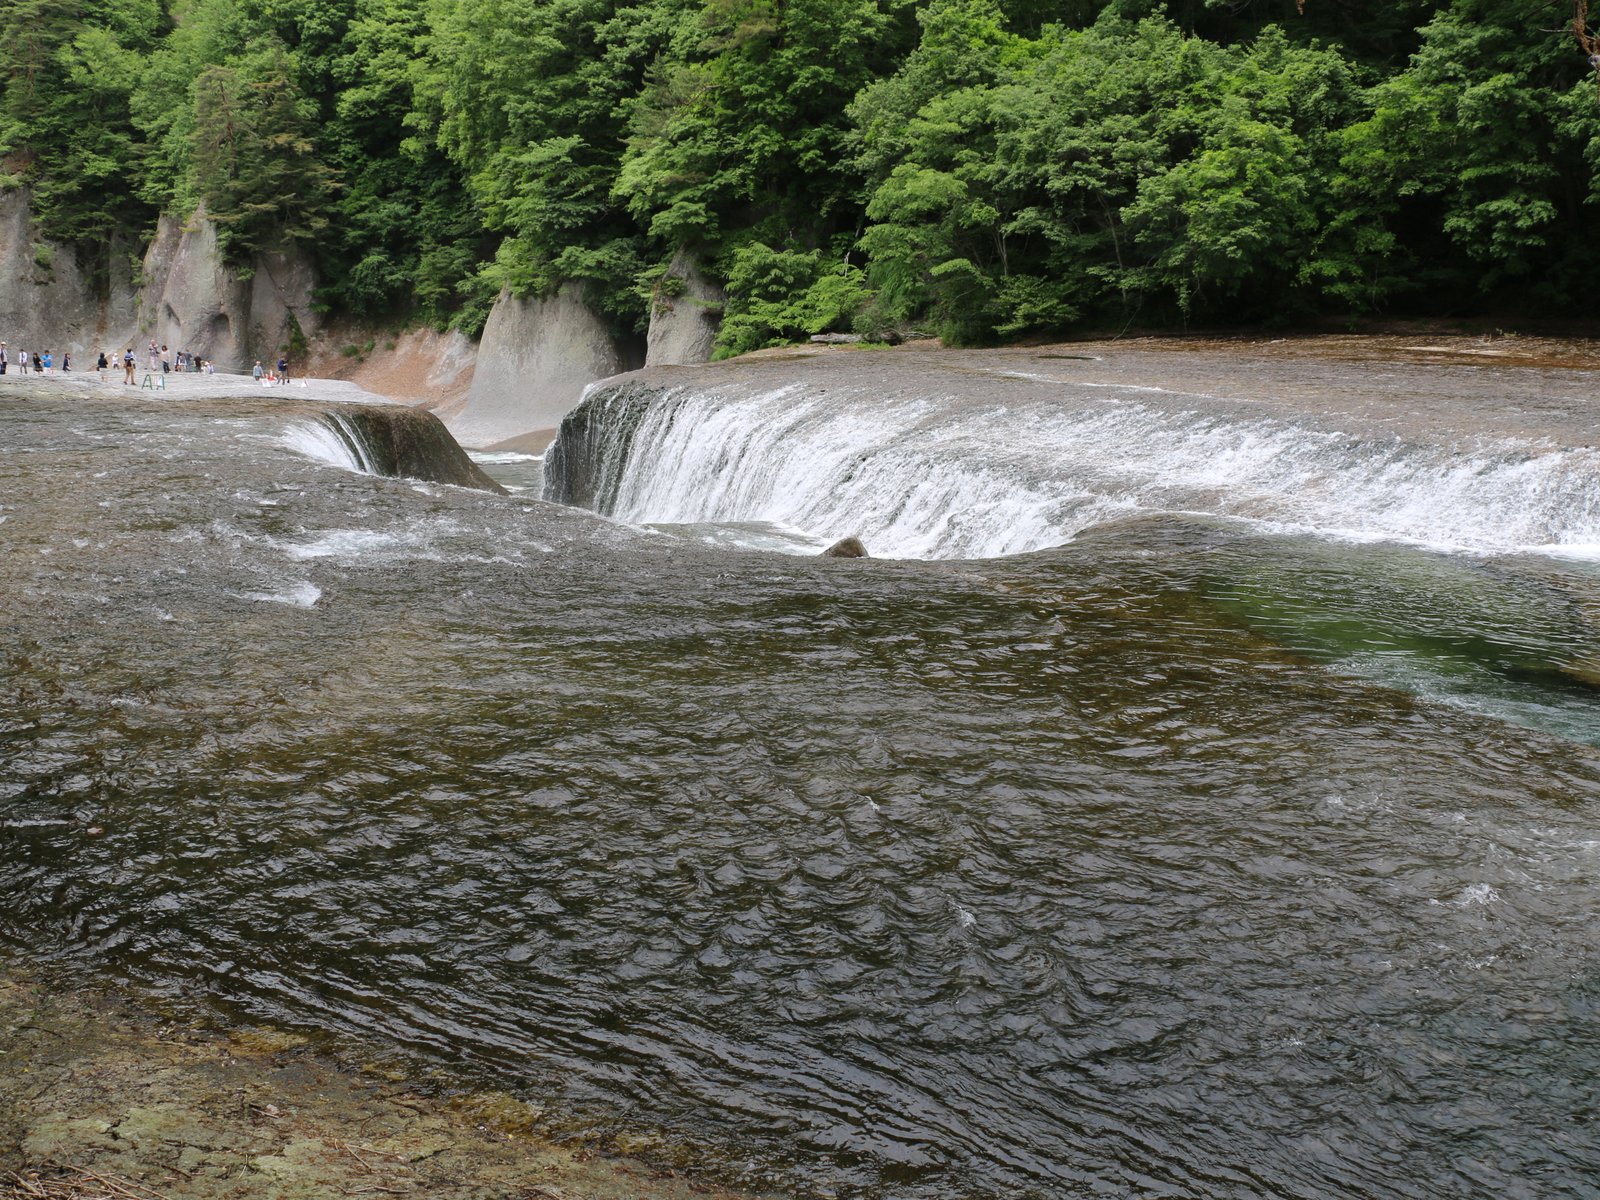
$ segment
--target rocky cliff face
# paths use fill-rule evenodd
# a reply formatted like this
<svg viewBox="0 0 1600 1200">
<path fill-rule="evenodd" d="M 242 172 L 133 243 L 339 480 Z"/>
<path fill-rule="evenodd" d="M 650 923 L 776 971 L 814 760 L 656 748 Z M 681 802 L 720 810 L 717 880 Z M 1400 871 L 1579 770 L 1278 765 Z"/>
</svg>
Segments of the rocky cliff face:
<svg viewBox="0 0 1600 1200">
<path fill-rule="evenodd" d="M 296 333 L 311 333 L 315 323 L 311 304 L 316 275 L 307 254 L 293 247 L 259 253 L 246 277 L 223 262 L 214 225 L 199 214 L 186 223 L 164 215 L 145 257 L 144 286 L 140 296 L 136 351 L 151 340 L 213 360 L 222 371 L 248 371 L 256 359 L 271 364 L 297 340 Z"/>
<path fill-rule="evenodd" d="M 725 298 L 724 290 L 706 278 L 694 256 L 680 248 L 669 266 L 652 309 L 648 332 L 646 366 L 700 364 L 710 360 Z"/>
<path fill-rule="evenodd" d="M 214 226 L 201 213 L 186 221 L 164 215 L 143 255 L 141 277 L 134 279 L 137 247 L 126 243 L 97 248 L 95 260 L 43 240 L 31 218 L 26 191 L 0 192 L 0 336 L 11 350 L 71 352 L 80 370 L 90 366 L 101 349 L 114 359 L 131 345 L 142 363 L 150 341 L 213 360 L 223 372 L 248 372 L 256 358 L 270 364 L 293 344 L 318 332 L 312 301 L 316 278 L 312 260 L 296 247 L 262 253 L 243 274 L 223 263 Z M 619 339 L 574 284 L 547 298 L 500 297 L 476 348 L 459 336 L 417 331 L 386 339 L 387 350 L 344 362 L 338 348 L 322 351 L 323 374 L 357 376 L 382 393 L 431 405 L 461 443 L 479 448 L 514 438 L 525 448 L 540 449 L 592 382 L 643 366 L 647 357 L 655 365 L 699 363 L 709 359 L 721 309 L 723 291 L 705 277 L 693 256 L 681 251 L 668 270 L 672 280 L 652 315 L 648 339 Z"/>
<path fill-rule="evenodd" d="M 246 371 L 257 357 L 270 362 L 286 349 L 296 328 L 309 334 L 314 320 L 311 304 L 315 275 L 307 254 L 293 247 L 261 253 L 246 278 L 222 263 L 214 226 L 200 214 L 186 223 L 164 216 L 143 258 L 142 281 L 133 279 L 134 246 L 119 242 L 85 251 L 54 244 L 41 236 L 31 217 L 28 193 L 21 189 L 0 193 L 0 335 L 12 352 L 22 349 L 74 354 L 82 370 L 101 349 L 114 357 L 129 345 L 140 351 L 150 340 L 212 359 L 225 371 Z"/>
<path fill-rule="evenodd" d="M 438 410 L 446 425 L 464 446 L 484 447 L 524 434 L 552 435 L 564 415 L 578 403 L 590 382 L 642 366 L 642 348 L 617 339 L 577 286 L 568 285 L 549 298 L 517 298 L 503 293 L 494 306 L 481 339 L 472 385 L 462 405 Z"/>
<path fill-rule="evenodd" d="M 98 263 L 42 237 L 32 221 L 27 191 L 0 191 L 0 340 L 7 342 L 13 363 L 19 350 L 52 352 L 59 360 L 63 353 L 72 354 L 81 367 L 87 365 L 102 344 L 125 334 L 135 323 L 128 246 L 113 244 L 99 249 L 103 257 Z"/>
</svg>

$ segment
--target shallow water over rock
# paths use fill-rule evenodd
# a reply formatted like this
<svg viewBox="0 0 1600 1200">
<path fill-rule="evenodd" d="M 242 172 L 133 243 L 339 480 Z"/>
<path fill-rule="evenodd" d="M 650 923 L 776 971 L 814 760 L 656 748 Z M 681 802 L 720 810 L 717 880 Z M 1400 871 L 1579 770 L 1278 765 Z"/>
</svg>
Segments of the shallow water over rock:
<svg viewBox="0 0 1600 1200">
<path fill-rule="evenodd" d="M 742 1177 L 807 1193 L 916 1198 L 1106 1194 L 1289 1196 L 1588 1195 L 1600 1165 L 1585 1123 L 1600 1097 L 1600 967 L 1591 928 L 1600 893 L 1600 701 L 1584 675 L 1600 590 L 1592 564 L 1528 555 L 1464 556 L 1271 534 L 1195 515 L 1139 514 L 1046 552 L 979 562 L 843 561 L 719 550 L 535 501 L 344 472 L 289 450 L 284 419 L 30 397 L 0 396 L 0 935 L 17 952 L 294 1026 L 374 1038 L 487 1077 L 572 1118 L 668 1132 Z"/>
</svg>

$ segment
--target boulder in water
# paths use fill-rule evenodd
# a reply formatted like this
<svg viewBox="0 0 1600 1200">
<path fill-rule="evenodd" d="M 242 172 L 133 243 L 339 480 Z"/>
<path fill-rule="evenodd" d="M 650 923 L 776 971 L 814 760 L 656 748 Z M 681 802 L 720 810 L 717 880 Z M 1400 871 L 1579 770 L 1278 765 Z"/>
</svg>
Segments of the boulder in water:
<svg viewBox="0 0 1600 1200">
<path fill-rule="evenodd" d="M 837 558 L 865 558 L 869 556 L 864 544 L 856 536 L 850 536 L 840 540 L 822 552 L 820 557 Z"/>
</svg>

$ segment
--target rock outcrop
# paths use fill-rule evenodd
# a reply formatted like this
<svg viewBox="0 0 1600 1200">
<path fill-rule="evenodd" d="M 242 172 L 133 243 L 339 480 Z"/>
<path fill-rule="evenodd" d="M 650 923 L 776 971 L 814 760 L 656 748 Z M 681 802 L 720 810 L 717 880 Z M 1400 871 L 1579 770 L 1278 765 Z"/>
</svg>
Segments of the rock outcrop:
<svg viewBox="0 0 1600 1200">
<path fill-rule="evenodd" d="M 699 364 L 710 361 L 725 299 L 724 290 L 710 281 L 701 270 L 695 258 L 687 250 L 679 249 L 662 280 L 652 310 L 648 329 L 646 366 Z"/>
<path fill-rule="evenodd" d="M 117 244 L 99 248 L 106 258 L 97 264 L 86 263 L 78 252 L 43 238 L 32 218 L 29 193 L 24 188 L 0 192 L 0 340 L 6 341 L 13 363 L 19 350 L 52 352 L 59 362 L 62 353 L 72 354 L 81 369 L 90 364 L 94 353 L 131 331 L 134 324 L 128 246 Z"/>
<path fill-rule="evenodd" d="M 869 556 L 864 544 L 857 537 L 851 536 L 840 540 L 820 553 L 820 557 L 837 558 L 865 558 Z"/>
<path fill-rule="evenodd" d="M 141 297 L 137 352 L 151 340 L 213 360 L 221 371 L 248 371 L 257 358 L 269 363 L 290 350 L 299 335 L 310 332 L 315 321 L 311 304 L 316 275 L 307 254 L 295 247 L 269 249 L 256 255 L 252 270 L 243 273 L 223 262 L 215 226 L 199 212 L 187 222 L 163 215 L 145 259 L 145 284 Z"/>
<path fill-rule="evenodd" d="M 438 410 L 447 427 L 464 446 L 484 447 L 524 434 L 547 431 L 551 437 L 564 415 L 580 402 L 585 388 L 593 382 L 640 366 L 643 348 L 617 339 L 606 323 L 587 302 L 580 287 L 568 284 L 550 298 L 517 298 L 503 292 L 492 310 L 480 342 L 472 385 L 463 404 Z"/>
<path fill-rule="evenodd" d="M 348 445 L 357 462 L 373 474 L 425 480 L 505 494 L 505 490 L 472 461 L 432 413 L 398 405 L 343 405 L 319 414 L 319 419 Z"/>
</svg>

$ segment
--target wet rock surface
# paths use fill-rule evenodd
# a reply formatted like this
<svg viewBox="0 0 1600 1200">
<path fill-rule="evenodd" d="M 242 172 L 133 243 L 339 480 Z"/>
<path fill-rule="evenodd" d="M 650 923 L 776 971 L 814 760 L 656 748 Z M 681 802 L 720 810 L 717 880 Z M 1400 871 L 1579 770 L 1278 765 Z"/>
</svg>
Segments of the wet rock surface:
<svg viewBox="0 0 1600 1200">
<path fill-rule="evenodd" d="M 428 412 L 391 405 L 357 405 L 322 412 L 319 417 L 342 437 L 354 437 L 359 444 L 354 448 L 376 474 L 426 480 L 505 494 L 503 488 L 480 469 L 451 437 L 437 417 Z"/>
<path fill-rule="evenodd" d="M 864 558 L 869 556 L 867 551 L 861 540 L 851 535 L 836 542 L 821 553 L 821 557 L 832 558 Z"/>
<path fill-rule="evenodd" d="M 292 1200 L 361 1195 L 417 1196 L 438 1200 L 625 1200 L 678 1200 L 693 1196 L 735 1199 L 732 1194 L 664 1169 L 619 1159 L 611 1149 L 581 1142 L 564 1148 L 534 1135 L 528 1127 L 539 1114 L 502 1096 L 469 1092 L 424 1094 L 406 1080 L 343 1068 L 292 1035 L 257 1028 L 224 1035 L 179 1022 L 163 1023 L 115 999 L 63 989 L 0 967 L 0 1196 L 160 1196 L 180 1200 L 271 1197 Z"/>
</svg>

